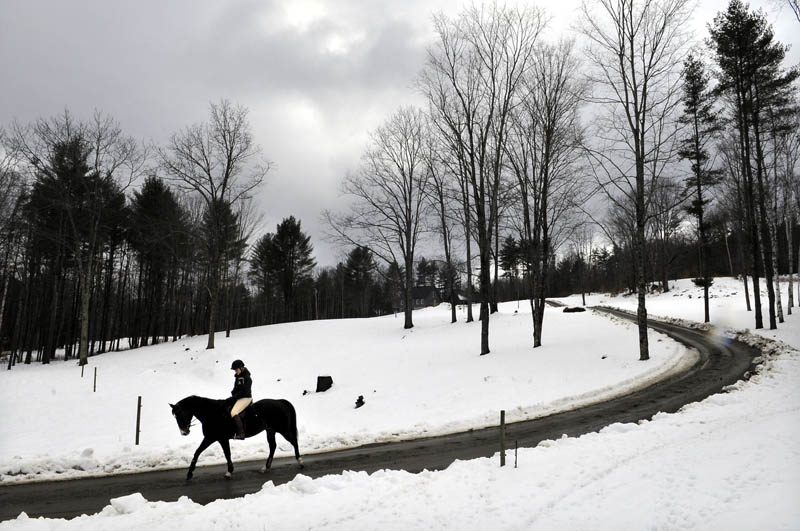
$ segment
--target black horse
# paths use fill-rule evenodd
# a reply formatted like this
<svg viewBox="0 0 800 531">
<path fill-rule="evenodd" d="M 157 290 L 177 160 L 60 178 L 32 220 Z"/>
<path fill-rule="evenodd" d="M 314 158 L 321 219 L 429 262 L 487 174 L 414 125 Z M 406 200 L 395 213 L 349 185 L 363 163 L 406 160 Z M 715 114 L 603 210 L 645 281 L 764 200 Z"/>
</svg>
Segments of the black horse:
<svg viewBox="0 0 800 531">
<path fill-rule="evenodd" d="M 199 456 L 206 449 L 215 442 L 220 443 L 227 461 L 227 472 L 224 477 L 230 478 L 234 469 L 231 459 L 229 440 L 235 435 L 235 425 L 229 413 L 228 400 L 216 400 L 192 395 L 181 400 L 176 405 L 170 404 L 171 409 L 182 435 L 186 436 L 190 433 L 191 421 L 194 416 L 201 422 L 204 438 L 195 453 L 187 474 L 187 479 L 191 479 Z M 265 430 L 270 450 L 265 466 L 259 471 L 263 473 L 271 467 L 276 446 L 275 433 L 279 433 L 294 446 L 296 460 L 302 469 L 303 461 L 299 453 L 297 438 L 296 411 L 289 401 L 281 399 L 262 399 L 250 405 L 242 414 L 245 426 L 246 439 Z"/>
</svg>

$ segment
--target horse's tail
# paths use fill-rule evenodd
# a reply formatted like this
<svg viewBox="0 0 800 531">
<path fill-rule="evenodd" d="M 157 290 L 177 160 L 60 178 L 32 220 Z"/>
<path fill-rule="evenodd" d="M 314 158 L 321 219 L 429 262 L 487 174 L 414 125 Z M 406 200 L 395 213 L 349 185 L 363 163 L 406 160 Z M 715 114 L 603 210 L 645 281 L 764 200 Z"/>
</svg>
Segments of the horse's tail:
<svg viewBox="0 0 800 531">
<path fill-rule="evenodd" d="M 296 442 L 297 440 L 298 433 L 297 424 L 296 411 L 292 404 L 288 400 L 284 400 L 288 408 L 290 424 L 289 428 L 293 434 Z"/>
</svg>

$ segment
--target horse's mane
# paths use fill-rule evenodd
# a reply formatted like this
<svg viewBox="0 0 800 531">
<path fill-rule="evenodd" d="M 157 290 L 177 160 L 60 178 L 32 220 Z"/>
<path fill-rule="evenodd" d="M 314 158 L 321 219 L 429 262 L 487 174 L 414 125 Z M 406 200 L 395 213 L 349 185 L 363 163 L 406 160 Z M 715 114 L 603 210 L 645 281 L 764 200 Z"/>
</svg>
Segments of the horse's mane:
<svg viewBox="0 0 800 531">
<path fill-rule="evenodd" d="M 196 395 L 191 395 L 186 397 L 178 402 L 177 405 L 182 406 L 200 406 L 205 405 L 213 407 L 223 408 L 226 401 L 225 399 L 214 399 L 200 396 Z"/>
</svg>

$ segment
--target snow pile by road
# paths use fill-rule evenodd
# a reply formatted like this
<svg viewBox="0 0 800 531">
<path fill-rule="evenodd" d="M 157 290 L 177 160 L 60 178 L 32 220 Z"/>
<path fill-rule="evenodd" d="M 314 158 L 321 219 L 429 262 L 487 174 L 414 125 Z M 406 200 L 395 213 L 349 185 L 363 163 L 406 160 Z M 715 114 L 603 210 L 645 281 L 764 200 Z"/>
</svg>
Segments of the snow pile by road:
<svg viewBox="0 0 800 531">
<path fill-rule="evenodd" d="M 647 364 L 638 361 L 637 341 L 631 324 L 590 314 L 565 314 L 557 309 L 547 310 L 545 345 L 534 351 L 529 305 L 508 302 L 491 320 L 491 354 L 479 357 L 480 322 L 452 323 L 446 306 L 415 312 L 415 329 L 402 329 L 402 316 L 355 320 L 305 322 L 233 331 L 230 339 L 218 334 L 214 351 L 205 351 L 206 337 L 92 357 L 82 379 L 75 361 L 16 366 L 12 371 L 0 371 L 0 401 L 14 406 L 5 410 L 0 427 L 0 483 L 187 466 L 202 437 L 198 424 L 189 437 L 181 437 L 168 405 L 192 394 L 225 399 L 233 385 L 232 360 L 242 358 L 253 373 L 254 398 L 287 398 L 297 409 L 300 449 L 303 454 L 378 442 L 439 434 L 498 424 L 500 409 L 506 409 L 508 421 L 532 418 L 606 398 L 646 385 L 694 360 L 691 353 L 665 336 L 652 332 L 653 360 Z M 232 443 L 233 460 L 266 459 L 266 436 Z M 214 445 L 201 456 L 199 465 L 225 462 L 219 445 Z M 334 387 L 323 393 L 314 393 L 318 375 L 331 375 Z M 143 403 L 140 446 L 134 446 L 138 395 Z M 291 447 L 279 435 L 277 456 L 291 455 Z M 365 406 L 354 409 L 357 396 L 364 395 Z M 93 392 L 94 367 L 98 370 L 97 393 Z"/>
</svg>

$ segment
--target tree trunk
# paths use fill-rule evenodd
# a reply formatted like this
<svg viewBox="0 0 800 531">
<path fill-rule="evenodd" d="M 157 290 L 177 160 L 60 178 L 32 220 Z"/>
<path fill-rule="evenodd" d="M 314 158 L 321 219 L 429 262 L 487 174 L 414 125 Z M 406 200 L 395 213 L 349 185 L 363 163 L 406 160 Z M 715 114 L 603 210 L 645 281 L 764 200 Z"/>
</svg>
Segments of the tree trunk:
<svg viewBox="0 0 800 531">
<path fill-rule="evenodd" d="M 637 133 L 636 142 L 637 151 L 636 170 L 636 229 L 634 250 L 637 276 L 636 281 L 638 305 L 637 310 L 637 319 L 639 336 L 640 360 L 644 361 L 649 360 L 649 350 L 647 324 L 646 297 L 645 257 L 646 247 L 645 226 L 646 222 L 644 194 L 644 154 L 639 154 L 644 151 Z"/>
<path fill-rule="evenodd" d="M 788 290 L 787 311 L 788 315 L 792 315 L 792 309 L 794 305 L 794 297 L 793 293 L 794 275 L 793 271 L 794 269 L 793 243 L 792 232 L 793 220 L 791 214 L 785 217 L 785 227 L 787 243 L 788 271 L 789 278 L 788 285 Z"/>
<path fill-rule="evenodd" d="M 209 272 L 209 278 L 208 293 L 209 297 L 208 330 L 208 335 L 207 350 L 215 348 L 215 340 L 216 318 L 219 291 L 218 284 L 218 271 L 219 265 L 216 260 L 212 265 L 212 271 Z"/>
<path fill-rule="evenodd" d="M 466 251 L 466 258 L 467 278 L 466 293 L 467 317 L 466 322 L 469 323 L 474 321 L 472 306 L 473 301 L 472 300 L 472 272 L 471 237 L 471 228 L 469 208 L 469 202 L 468 195 L 465 194 L 466 197 L 464 209 L 465 213 L 465 229 Z"/>
<path fill-rule="evenodd" d="M 729 239 L 727 229 L 727 225 L 723 224 L 724 239 L 726 248 L 727 255 L 729 266 L 730 275 L 734 277 L 734 269 L 732 261 L 731 253 L 729 245 Z"/>
<path fill-rule="evenodd" d="M 0 296 L 0 334 L 2 331 L 2 327 L 4 319 L 7 296 L 11 278 L 12 272 L 12 263 L 9 259 L 9 253 L 7 253 L 6 260 L 6 273 L 4 277 L 3 284 L 2 296 Z M 0 350 L 2 349 L 2 345 L 0 343 Z"/>
<path fill-rule="evenodd" d="M 414 327 L 412 318 L 413 308 L 412 290 L 413 278 L 413 254 L 408 250 L 405 261 L 405 271 L 404 294 L 405 298 L 404 319 L 404 329 L 409 329 Z"/>
<path fill-rule="evenodd" d="M 774 279 L 774 284 L 776 312 L 779 323 L 784 323 L 784 317 L 782 307 L 782 303 L 779 278 L 778 253 L 778 233 L 777 222 L 774 218 L 771 223 L 772 253 L 772 263 L 775 274 Z"/>
<path fill-rule="evenodd" d="M 746 266 L 744 255 L 745 233 L 744 222 L 741 214 L 738 219 L 737 255 L 739 262 L 741 274 L 744 285 L 744 292 L 746 304 L 746 308 L 748 312 L 752 311 L 749 294 Z M 739 212 L 746 218 L 745 209 L 742 200 L 740 187 L 737 181 L 736 187 L 737 191 L 737 203 Z"/>
<path fill-rule="evenodd" d="M 82 269 L 80 283 L 80 326 L 79 365 L 83 366 L 88 363 L 89 331 L 89 312 L 90 306 L 91 280 L 93 271 L 92 264 L 92 257 L 90 253 Z"/>
<path fill-rule="evenodd" d="M 489 300 L 491 296 L 490 261 L 489 251 L 488 247 L 489 243 L 486 239 L 486 235 L 484 234 L 479 236 L 485 246 L 480 254 L 481 269 L 480 276 L 480 293 L 481 297 L 480 306 L 481 332 L 481 348 L 480 355 L 484 355 L 490 353 L 489 346 Z"/>
<path fill-rule="evenodd" d="M 760 233 L 763 240 L 762 248 L 764 253 L 765 279 L 767 285 L 768 299 L 768 309 L 770 329 L 777 329 L 775 309 L 774 277 L 772 244 L 768 219 L 768 213 L 766 205 L 766 196 L 767 192 L 764 185 L 764 162 L 759 129 L 758 114 L 754 112 L 753 128 L 756 147 L 756 161 L 757 163 L 756 174 L 758 189 L 758 204 Z"/>
<path fill-rule="evenodd" d="M 497 313 L 499 309 L 498 304 L 498 296 L 497 291 L 498 287 L 499 261 L 499 215 L 495 214 L 495 227 L 494 250 L 493 257 L 494 255 L 494 277 L 492 283 L 492 296 L 490 308 L 490 313 Z"/>
</svg>

